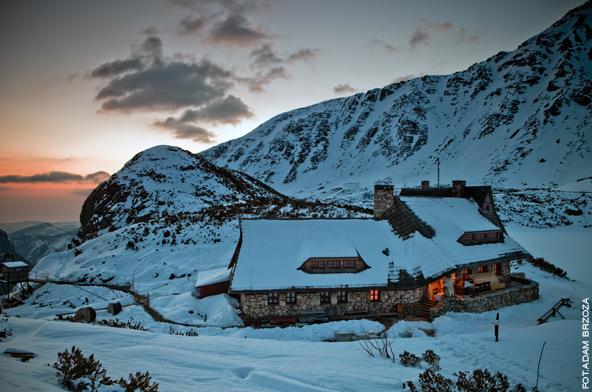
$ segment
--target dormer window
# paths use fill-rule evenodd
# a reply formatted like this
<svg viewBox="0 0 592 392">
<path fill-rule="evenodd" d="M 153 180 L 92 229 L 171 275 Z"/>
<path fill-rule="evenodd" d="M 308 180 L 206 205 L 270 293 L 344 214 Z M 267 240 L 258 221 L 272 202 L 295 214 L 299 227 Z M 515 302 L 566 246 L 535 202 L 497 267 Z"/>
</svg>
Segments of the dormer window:
<svg viewBox="0 0 592 392">
<path fill-rule="evenodd" d="M 496 243 L 504 241 L 503 232 L 500 230 L 492 230 L 488 231 L 478 231 L 466 232 L 458 238 L 458 242 L 464 245 L 476 245 L 488 243 Z"/>
<path fill-rule="evenodd" d="M 304 272 L 313 274 L 332 273 L 354 273 L 362 271 L 369 267 L 360 256 L 355 257 L 312 257 L 308 259 L 298 268 Z"/>
</svg>

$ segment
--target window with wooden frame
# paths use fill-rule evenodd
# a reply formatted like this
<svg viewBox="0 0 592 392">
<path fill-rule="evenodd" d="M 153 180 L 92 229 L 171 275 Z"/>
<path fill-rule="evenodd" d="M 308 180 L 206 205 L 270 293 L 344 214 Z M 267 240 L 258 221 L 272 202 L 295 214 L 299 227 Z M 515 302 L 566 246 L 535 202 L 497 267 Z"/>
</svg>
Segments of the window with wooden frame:
<svg viewBox="0 0 592 392">
<path fill-rule="evenodd" d="M 268 297 L 267 299 L 268 305 L 274 305 L 279 304 L 279 294 L 276 292 L 270 292 L 268 293 Z"/>
<path fill-rule="evenodd" d="M 494 266 L 494 271 L 495 275 L 501 275 L 502 273 L 502 264 L 500 263 L 496 263 Z"/>
<path fill-rule="evenodd" d="M 289 304 L 296 304 L 296 292 L 292 291 L 286 293 L 286 303 Z"/>
<path fill-rule="evenodd" d="M 348 301 L 348 292 L 346 291 L 338 291 L 337 294 L 337 302 L 340 303 L 347 303 Z"/>
<path fill-rule="evenodd" d="M 371 289 L 369 293 L 369 298 L 370 302 L 376 302 L 380 301 L 380 290 L 376 289 Z"/>
<path fill-rule="evenodd" d="M 320 291 L 320 303 L 323 304 L 329 304 L 330 302 L 330 292 L 326 291 L 322 291 L 321 293 Z"/>
<path fill-rule="evenodd" d="M 487 265 L 480 265 L 478 268 L 478 272 L 480 273 L 484 273 L 489 272 L 489 266 Z"/>
</svg>

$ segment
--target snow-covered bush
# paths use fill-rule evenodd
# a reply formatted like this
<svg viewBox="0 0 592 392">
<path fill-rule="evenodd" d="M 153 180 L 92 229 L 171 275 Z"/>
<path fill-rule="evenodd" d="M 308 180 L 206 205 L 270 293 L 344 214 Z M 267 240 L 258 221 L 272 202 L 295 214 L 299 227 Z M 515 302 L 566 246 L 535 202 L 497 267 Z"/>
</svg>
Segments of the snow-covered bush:
<svg viewBox="0 0 592 392">
<path fill-rule="evenodd" d="M 427 364 L 430 369 L 435 370 L 439 370 L 440 368 L 439 361 L 440 363 L 440 356 L 437 355 L 433 350 L 429 349 L 422 354 L 422 360 Z"/>
<path fill-rule="evenodd" d="M 113 385 L 114 382 L 107 376 L 107 372 L 99 361 L 95 359 L 93 354 L 86 358 L 79 348 L 73 346 L 70 351 L 66 349 L 64 352 L 58 353 L 58 359 L 53 365 L 60 383 L 67 389 L 71 391 L 83 391 L 90 387 L 91 392 L 97 391 L 99 386 L 104 385 Z"/>
<path fill-rule="evenodd" d="M 526 392 L 526 388 L 521 384 L 517 384 L 511 389 L 507 376 L 502 373 L 498 372 L 492 374 L 488 369 L 476 369 L 471 373 L 460 371 L 454 375 L 458 378 L 455 382 L 432 369 L 428 369 L 419 374 L 418 385 L 411 381 L 404 382 L 403 386 L 413 392 Z M 533 388 L 532 391 L 537 392 L 537 388 Z"/>
<path fill-rule="evenodd" d="M 452 380 L 445 377 L 431 369 L 428 369 L 419 375 L 419 387 L 415 385 L 412 381 L 408 381 L 404 384 L 404 388 L 408 388 L 412 392 L 450 392 L 454 391 L 454 386 Z"/>
<path fill-rule="evenodd" d="M 117 328 L 123 328 L 144 331 L 148 331 L 141 322 L 137 321 L 130 317 L 130 319 L 126 321 L 116 320 L 118 319 L 112 319 L 98 320 L 97 323 L 99 325 L 112 327 Z"/>
<path fill-rule="evenodd" d="M 112 388 L 116 385 L 120 387 L 126 392 L 158 392 L 158 383 L 153 383 L 149 372 L 141 373 L 143 372 L 130 373 L 128 378 L 122 378 L 115 380 L 108 375 L 106 370 L 99 361 L 94 358 L 94 353 L 87 358 L 78 347 L 73 346 L 70 350 L 66 349 L 65 351 L 58 353 L 58 359 L 53 365 L 60 384 L 70 391 L 86 391 L 97 392 L 105 386 Z"/>
<path fill-rule="evenodd" d="M 419 367 L 421 363 L 421 358 L 418 356 L 414 354 L 407 351 L 405 351 L 401 354 L 399 354 L 400 363 L 405 366 L 408 367 Z"/>
<path fill-rule="evenodd" d="M 123 388 L 125 392 L 158 392 L 159 383 L 152 383 L 151 377 L 148 372 L 145 373 L 137 372 L 134 374 L 130 373 L 127 379 L 121 378 L 116 382 Z"/>
</svg>

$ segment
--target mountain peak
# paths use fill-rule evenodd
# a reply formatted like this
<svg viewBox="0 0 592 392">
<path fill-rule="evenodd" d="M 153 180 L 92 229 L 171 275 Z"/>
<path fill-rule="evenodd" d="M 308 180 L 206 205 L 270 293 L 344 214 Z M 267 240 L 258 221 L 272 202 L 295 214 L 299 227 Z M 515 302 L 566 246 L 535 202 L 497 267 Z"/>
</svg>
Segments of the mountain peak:
<svg viewBox="0 0 592 392">
<path fill-rule="evenodd" d="M 177 147 L 161 145 L 153 147 L 136 154 L 124 167 L 95 189 L 86 200 L 81 211 L 81 224 L 84 237 L 95 236 L 99 230 L 113 230 L 128 224 L 142 222 L 177 214 L 185 215 L 193 214 L 215 205 L 228 205 L 262 199 L 279 198 L 285 197 L 264 184 L 247 175 L 227 169 L 215 166 L 202 157 Z"/>
<path fill-rule="evenodd" d="M 203 156 L 220 166 L 241 170 L 262 180 L 284 193 L 296 196 L 348 200 L 348 194 L 365 195 L 374 181 L 387 179 L 398 185 L 416 185 L 423 179 L 436 179 L 436 160 L 440 161 L 442 180 L 447 182 L 457 178 L 504 187 L 552 187 L 573 182 L 588 175 L 586 171 L 592 158 L 592 147 L 589 136 L 592 108 L 592 3 L 588 2 L 566 14 L 560 21 L 522 44 L 514 51 L 502 52 L 464 70 L 448 75 L 425 76 L 347 97 L 335 99 L 277 115 L 243 137 L 216 146 L 204 152 Z"/>
</svg>

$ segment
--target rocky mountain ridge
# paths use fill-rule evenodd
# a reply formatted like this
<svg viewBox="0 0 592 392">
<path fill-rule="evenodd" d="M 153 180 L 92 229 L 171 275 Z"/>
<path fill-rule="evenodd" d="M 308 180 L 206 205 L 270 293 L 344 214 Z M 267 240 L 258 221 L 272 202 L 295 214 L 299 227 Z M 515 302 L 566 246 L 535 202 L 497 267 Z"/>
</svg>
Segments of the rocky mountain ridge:
<svg viewBox="0 0 592 392">
<path fill-rule="evenodd" d="M 348 97 L 335 99 L 277 115 L 243 137 L 216 146 L 204 152 L 203 156 L 220 166 L 243 171 L 289 195 L 355 202 L 363 200 L 374 181 L 389 180 L 400 186 L 418 185 L 421 179 L 436 180 L 436 162 L 439 158 L 442 182 L 447 183 L 453 179 L 465 179 L 472 183 L 485 183 L 500 187 L 557 187 L 589 177 L 592 156 L 592 3 L 588 2 L 571 11 L 546 30 L 526 41 L 513 51 L 499 53 L 462 71 L 449 75 L 427 76 L 397 83 Z"/>
</svg>

